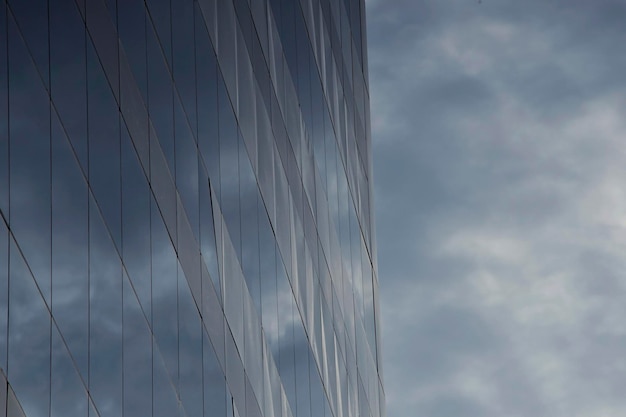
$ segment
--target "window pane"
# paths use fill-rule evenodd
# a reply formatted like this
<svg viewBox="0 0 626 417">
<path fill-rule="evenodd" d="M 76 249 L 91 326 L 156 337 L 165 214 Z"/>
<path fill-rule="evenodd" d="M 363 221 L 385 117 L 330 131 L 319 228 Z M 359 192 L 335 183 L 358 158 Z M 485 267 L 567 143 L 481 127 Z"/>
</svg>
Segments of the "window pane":
<svg viewBox="0 0 626 417">
<path fill-rule="evenodd" d="M 47 415 L 50 393 L 50 317 L 41 294 L 14 240 L 10 241 L 10 257 L 9 316 L 7 377 L 27 416 L 42 416 Z"/>
<path fill-rule="evenodd" d="M 150 229 L 150 190 L 145 176 L 139 164 L 137 155 L 125 128 L 122 128 L 121 166 L 122 172 L 122 217 L 123 257 L 125 266 L 146 317 L 151 318 L 151 300 Z"/>
<path fill-rule="evenodd" d="M 156 341 L 168 373 L 173 380 L 177 382 L 178 374 L 178 357 L 177 290 L 177 280 L 178 266 L 175 252 L 156 205 L 153 204 L 151 213 L 152 219 L 152 230 L 151 234 L 152 244 L 152 327 Z"/>
<path fill-rule="evenodd" d="M 123 286 L 123 313 L 124 335 L 123 345 L 124 363 L 124 399 L 123 408 L 125 416 L 148 416 L 152 414 L 152 345 L 152 336 L 145 317 L 129 279 L 125 275 Z"/>
<path fill-rule="evenodd" d="M 51 417 L 85 417 L 88 415 L 88 402 L 86 390 L 63 340 L 55 327 L 53 325 L 52 334 L 51 377 L 53 382 L 51 391 L 50 414 Z"/>
<path fill-rule="evenodd" d="M 211 343 L 206 333 L 203 330 L 203 369 L 204 375 L 203 379 L 204 389 L 204 411 L 203 415 L 206 417 L 226 417 L 226 383 L 224 375 L 218 363 Z"/>
<path fill-rule="evenodd" d="M 67 133 L 78 157 L 83 170 L 87 173 L 87 91 L 85 41 L 85 28 L 84 23 L 75 5 L 71 2 L 60 0 L 50 0 L 50 55 L 51 89 L 52 99 L 60 116 L 64 129 Z"/>
<path fill-rule="evenodd" d="M 13 21 L 9 18 L 9 116 L 10 130 L 9 134 L 10 146 L 10 225 L 13 233 L 46 300 L 50 301 L 50 134 L 50 104 L 45 90 L 35 69 Z"/>
<path fill-rule="evenodd" d="M 88 235 L 89 231 L 88 216 L 88 193 L 87 184 L 72 148 L 55 115 L 52 127 L 52 294 L 51 311 L 84 380 L 88 375 L 88 295 L 89 281 L 88 250 L 89 246 Z"/>
<path fill-rule="evenodd" d="M 121 248 L 121 205 L 120 148 L 120 124 L 118 108 L 94 50 L 90 47 L 88 51 L 88 91 L 89 149 L 89 177 L 90 185 L 107 227 L 113 237 L 114 242 L 117 248 Z"/>
<path fill-rule="evenodd" d="M 122 352 L 123 348 L 122 329 L 122 269 L 119 257 L 112 240 L 95 205 L 94 199 L 90 199 L 89 258 L 90 299 L 89 310 L 89 364 L 90 368 L 89 391 L 101 416 L 119 416 L 122 411 Z"/>
<path fill-rule="evenodd" d="M 9 296 L 8 292 L 9 286 L 9 253 L 8 249 L 9 237 L 7 229 L 3 219 L 0 218 L 0 334 L 5 335 L 7 334 L 8 307 Z M 5 372 L 7 368 L 6 358 L 7 350 L 7 343 L 6 336 L 0 338 L 0 369 Z"/>
<path fill-rule="evenodd" d="M 178 288 L 179 317 L 178 321 L 179 335 L 180 391 L 181 400 L 187 416 L 201 416 L 203 408 L 202 392 L 202 382 L 203 374 L 201 365 L 202 361 L 202 330 L 199 313 L 190 291 L 187 281 L 181 269 L 179 267 Z"/>
</svg>

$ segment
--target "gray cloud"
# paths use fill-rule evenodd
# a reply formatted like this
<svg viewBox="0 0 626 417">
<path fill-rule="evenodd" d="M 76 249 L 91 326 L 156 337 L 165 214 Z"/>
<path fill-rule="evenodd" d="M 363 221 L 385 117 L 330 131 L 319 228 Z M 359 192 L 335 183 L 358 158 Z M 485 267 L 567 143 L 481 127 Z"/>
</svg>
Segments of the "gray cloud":
<svg viewBox="0 0 626 417">
<path fill-rule="evenodd" d="M 626 157 L 622 144 L 626 126 L 620 113 L 626 99 L 626 59 L 618 52 L 626 39 L 623 23 L 626 7 L 621 1 L 582 2 L 548 1 L 450 1 L 368 1 L 368 14 L 378 237 L 388 415 L 579 416 L 620 415 L 626 413 L 626 403 L 620 389 L 626 383 L 624 353 L 624 252 L 626 241 Z"/>
</svg>

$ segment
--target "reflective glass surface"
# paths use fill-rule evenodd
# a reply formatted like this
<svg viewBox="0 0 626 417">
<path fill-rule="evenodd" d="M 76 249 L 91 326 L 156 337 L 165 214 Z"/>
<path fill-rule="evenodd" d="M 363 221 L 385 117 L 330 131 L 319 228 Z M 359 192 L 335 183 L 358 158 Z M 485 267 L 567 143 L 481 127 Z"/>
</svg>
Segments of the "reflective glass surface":
<svg viewBox="0 0 626 417">
<path fill-rule="evenodd" d="M 178 416 L 381 417 L 384 413 L 376 265 L 371 219 L 371 145 L 369 141 L 369 98 L 363 0 L 124 0 L 0 0 L 0 397 L 0 416 Z"/>
</svg>

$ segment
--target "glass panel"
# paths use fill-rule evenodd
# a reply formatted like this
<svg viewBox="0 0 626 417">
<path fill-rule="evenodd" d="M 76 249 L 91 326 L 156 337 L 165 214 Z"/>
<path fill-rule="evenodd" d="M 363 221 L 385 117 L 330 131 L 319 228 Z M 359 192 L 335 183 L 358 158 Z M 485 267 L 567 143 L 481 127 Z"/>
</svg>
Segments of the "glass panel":
<svg viewBox="0 0 626 417">
<path fill-rule="evenodd" d="M 240 209 L 239 202 L 239 153 L 238 149 L 239 145 L 237 122 L 224 85 L 221 81 L 218 86 L 219 100 L 219 141 L 220 163 L 220 203 L 223 215 L 238 258 L 241 259 Z"/>
<path fill-rule="evenodd" d="M 210 341 L 206 332 L 203 332 L 203 336 L 202 340 L 203 346 L 203 373 L 204 411 L 203 415 L 206 417 L 226 417 L 226 382 L 217 360 Z"/>
<path fill-rule="evenodd" d="M 0 5 L 0 33 L 5 34 L 4 38 L 0 40 L 0 114 L 7 116 L 0 118 L 0 216 L 3 212 L 8 220 L 9 190 L 9 166 L 8 162 L 9 154 L 8 108 L 8 104 L 7 49 L 8 37 L 6 36 L 7 28 L 6 7 Z"/>
<path fill-rule="evenodd" d="M 124 390 L 123 411 L 125 416 L 147 416 L 152 415 L 152 383 L 153 379 L 152 366 L 153 357 L 152 346 L 152 334 L 131 283 L 125 274 L 123 282 L 123 320 L 124 330 L 123 349 L 124 365 L 123 384 Z"/>
<path fill-rule="evenodd" d="M 119 62 L 118 37 L 116 31 L 116 27 L 109 12 L 106 8 L 104 2 L 98 1 L 94 2 L 90 2 L 86 10 L 86 18 L 88 31 L 105 73 L 111 87 L 116 98 L 119 99 Z"/>
<path fill-rule="evenodd" d="M 167 417 L 178 416 L 178 400 L 172 379 L 166 369 L 166 365 L 157 345 L 153 342 L 153 350 L 154 354 L 153 365 L 152 405 L 153 413 L 153 417 Z"/>
<path fill-rule="evenodd" d="M 236 55 L 237 49 L 236 38 L 237 26 L 235 20 L 235 16 L 232 1 L 217 1 L 218 46 L 217 49 L 221 71 L 229 91 L 232 95 L 234 108 L 238 108 L 237 103 L 237 68 Z"/>
<path fill-rule="evenodd" d="M 268 217 L 265 211 L 264 207 L 259 207 L 259 243 L 260 253 L 261 307 L 262 324 L 264 331 L 265 337 L 275 361 L 278 362 L 279 333 L 278 324 L 278 310 L 276 286 L 276 245 Z"/>
<path fill-rule="evenodd" d="M 16 397 L 15 393 L 9 384 L 7 395 L 7 417 L 26 417 L 22 408 L 19 402 Z"/>
<path fill-rule="evenodd" d="M 195 66 L 194 23 L 194 0 L 177 0 L 171 2 L 172 37 L 173 55 L 173 75 L 177 90 L 180 95 L 185 112 L 194 133 L 196 132 L 197 125 L 196 106 L 196 77 Z"/>
<path fill-rule="evenodd" d="M 6 371 L 7 367 L 7 334 L 8 306 L 9 296 L 8 292 L 9 286 L 9 253 L 8 249 L 9 237 L 6 226 L 3 219 L 0 217 L 0 372 Z"/>
<path fill-rule="evenodd" d="M 178 271 L 176 255 L 158 210 L 153 199 L 153 204 L 151 212 L 152 220 L 152 230 L 151 234 L 152 244 L 152 327 L 155 339 L 171 379 L 176 382 L 178 381 L 178 337 L 177 290 L 177 275 Z"/>
<path fill-rule="evenodd" d="M 203 353 L 202 344 L 202 330 L 199 313 L 182 270 L 179 266 L 178 287 L 178 294 L 179 316 L 178 320 L 179 334 L 180 393 L 181 401 L 188 416 L 201 416 L 203 411 L 202 386 L 203 371 L 201 366 Z"/>
<path fill-rule="evenodd" d="M 161 213 L 168 231 L 173 240 L 176 240 L 177 208 L 177 196 L 174 182 L 170 174 L 165 157 L 158 143 L 155 132 L 151 128 L 150 133 L 150 183 L 152 191 L 158 205 L 154 207 L 156 209 L 155 213 Z"/>
<path fill-rule="evenodd" d="M 166 158 L 170 170 L 174 175 L 175 171 L 175 155 L 174 126 L 173 117 L 174 113 L 173 102 L 173 94 L 170 73 L 163 56 L 164 55 L 155 33 L 148 27 L 147 48 L 148 76 L 148 110 L 150 118 L 158 136 L 158 142 Z"/>
<path fill-rule="evenodd" d="M 262 357 L 263 341 L 260 322 L 254 309 L 254 305 L 251 298 L 247 296 L 244 299 L 244 321 L 245 327 L 244 338 L 245 352 L 244 363 L 251 386 L 258 395 L 262 395 L 263 389 L 262 366 Z"/>
<path fill-rule="evenodd" d="M 311 400 L 309 370 L 309 344 L 300 318 L 297 316 L 294 324 L 294 340 L 295 362 L 296 390 L 296 394 L 297 400 L 295 408 L 297 411 L 297 417 L 311 417 Z"/>
<path fill-rule="evenodd" d="M 262 417 L 261 409 L 254 391 L 248 380 L 246 380 L 246 388 L 245 414 L 242 414 L 246 417 Z M 262 395 L 262 387 L 260 392 Z"/>
<path fill-rule="evenodd" d="M 291 406 L 295 410 L 297 402 L 296 395 L 295 353 L 294 332 L 294 323 L 296 319 L 294 309 L 296 308 L 288 282 L 284 273 L 280 271 L 283 265 L 279 265 L 278 292 L 278 312 L 280 335 L 280 346 L 278 367 L 285 392 Z"/>
<path fill-rule="evenodd" d="M 120 124 L 118 108 L 94 50 L 89 45 L 87 58 L 88 78 L 89 161 L 89 182 L 106 225 L 113 237 L 114 242 L 117 248 L 121 248 L 121 201 L 120 152 Z"/>
<path fill-rule="evenodd" d="M 188 125 L 186 116 L 181 106 L 180 101 L 176 98 L 174 103 L 175 109 L 176 175 L 176 186 L 182 200 L 187 218 L 197 241 L 199 240 L 199 212 L 198 189 L 198 149 Z"/>
<path fill-rule="evenodd" d="M 193 296 L 192 301 L 196 302 L 199 307 L 201 304 L 201 294 L 202 290 L 201 275 L 201 264 L 197 241 L 192 232 L 179 198 L 177 201 L 177 228 L 178 232 L 177 251 L 183 270 L 186 276 L 186 280 Z"/>
<path fill-rule="evenodd" d="M 219 150 L 218 121 L 217 70 L 217 62 L 206 27 L 199 12 L 196 12 L 196 59 L 198 116 L 198 128 L 197 137 L 199 149 L 208 173 L 219 195 L 219 175 L 220 171 L 219 164 L 220 155 Z"/>
<path fill-rule="evenodd" d="M 13 21 L 9 18 L 9 62 L 8 73 L 10 82 L 9 89 L 9 113 L 8 118 L 10 126 L 9 138 L 10 142 L 10 208 L 11 216 L 9 220 L 12 232 L 18 242 L 47 302 L 50 301 L 50 134 L 50 107 L 48 97 Z"/>
<path fill-rule="evenodd" d="M 205 22 L 211 37 L 213 44 L 217 46 L 217 0 L 200 0 L 199 3 L 202 13 L 202 17 Z"/>
<path fill-rule="evenodd" d="M 60 0 L 50 0 L 50 59 L 51 91 L 52 99 L 59 114 L 64 129 L 68 135 L 82 167 L 83 171 L 87 172 L 87 83 L 85 38 L 86 39 L 84 23 L 75 5 L 71 2 Z"/>
<path fill-rule="evenodd" d="M 172 52 L 171 43 L 172 35 L 171 28 L 172 24 L 171 19 L 171 0 L 147 0 L 146 3 L 149 10 L 149 15 L 158 35 L 158 38 L 167 60 L 170 64 L 172 61 Z"/>
<path fill-rule="evenodd" d="M 0 417 L 6 417 L 7 405 L 7 384 L 6 377 L 5 377 L 3 369 L 0 369 Z"/>
<path fill-rule="evenodd" d="M 214 289 L 217 289 L 217 296 L 221 297 L 219 278 L 219 268 L 215 236 L 215 231 L 211 195 L 210 184 L 205 172 L 204 168 L 200 168 L 201 176 L 199 180 L 200 227 L 200 248 L 202 256 L 208 272 L 213 283 Z"/>
<path fill-rule="evenodd" d="M 49 53 L 48 32 L 48 5 L 47 0 L 34 0 L 26 2 L 19 0 L 8 1 L 20 31 L 26 42 L 34 60 L 42 81 L 48 86 Z"/>
<path fill-rule="evenodd" d="M 88 401 L 86 389 L 80 377 L 64 342 L 56 327 L 53 326 L 52 333 L 51 372 L 51 378 L 54 382 L 51 387 L 50 417 L 79 417 L 88 415 Z"/>
<path fill-rule="evenodd" d="M 243 336 L 244 332 L 243 319 L 243 280 L 239 263 L 227 233 L 224 233 L 224 281 L 223 285 L 224 293 L 224 313 L 232 332 L 238 347 L 243 348 Z"/>
<path fill-rule="evenodd" d="M 315 359 L 311 356 L 309 362 L 310 391 L 311 395 L 311 417 L 324 417 L 324 412 L 326 399 L 322 382 Z"/>
<path fill-rule="evenodd" d="M 80 372 L 85 380 L 88 374 L 88 343 L 89 267 L 88 263 L 89 255 L 88 189 L 83 173 L 80 169 L 76 156 L 55 115 L 53 119 L 52 134 L 52 260 L 51 268 L 52 290 L 51 311 Z"/>
<path fill-rule="evenodd" d="M 138 158 L 125 127 L 122 127 L 122 134 L 121 164 L 122 176 L 122 251 L 124 263 L 146 317 L 151 318 L 151 283 L 150 214 L 151 206 L 150 190 L 143 171 L 139 165 Z"/>
<path fill-rule="evenodd" d="M 118 31 L 120 40 L 138 87 L 141 92 L 145 102 L 147 102 L 147 76 L 146 47 L 146 12 L 143 0 L 125 0 L 118 3 Z"/>
<path fill-rule="evenodd" d="M 10 266 L 9 307 L 8 352 L 7 377 L 27 416 L 47 416 L 50 397 L 50 316 L 43 299 L 42 295 L 33 278 L 14 240 L 10 241 Z"/>
<path fill-rule="evenodd" d="M 226 370 L 227 382 L 230 390 L 238 403 L 242 400 L 245 400 L 245 374 L 239 352 L 232 334 L 227 329 L 225 342 L 226 350 L 226 357 L 227 361 L 226 366 Z"/>
<path fill-rule="evenodd" d="M 93 199 L 90 199 L 89 216 L 89 277 L 90 281 L 89 328 L 89 390 L 101 417 L 106 416 L 119 416 L 122 411 L 122 350 L 123 346 L 122 331 L 122 270 L 120 260 Z"/>
<path fill-rule="evenodd" d="M 259 254 L 258 219 L 258 202 L 259 196 L 256 179 L 244 144 L 240 142 L 239 147 L 239 192 L 241 212 L 242 257 L 241 262 L 244 275 L 249 291 L 257 306 L 260 306 Z"/>
</svg>

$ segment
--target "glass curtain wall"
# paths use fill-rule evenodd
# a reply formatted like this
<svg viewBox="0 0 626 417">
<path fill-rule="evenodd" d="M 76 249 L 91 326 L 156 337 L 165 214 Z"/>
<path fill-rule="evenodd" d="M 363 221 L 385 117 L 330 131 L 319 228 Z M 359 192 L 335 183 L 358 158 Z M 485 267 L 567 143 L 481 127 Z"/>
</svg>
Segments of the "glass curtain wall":
<svg viewBox="0 0 626 417">
<path fill-rule="evenodd" d="M 382 417 L 385 413 L 380 347 L 376 250 L 372 214 L 371 145 L 364 0 L 0 0 L 0 417 L 151 416 Z"/>
</svg>

